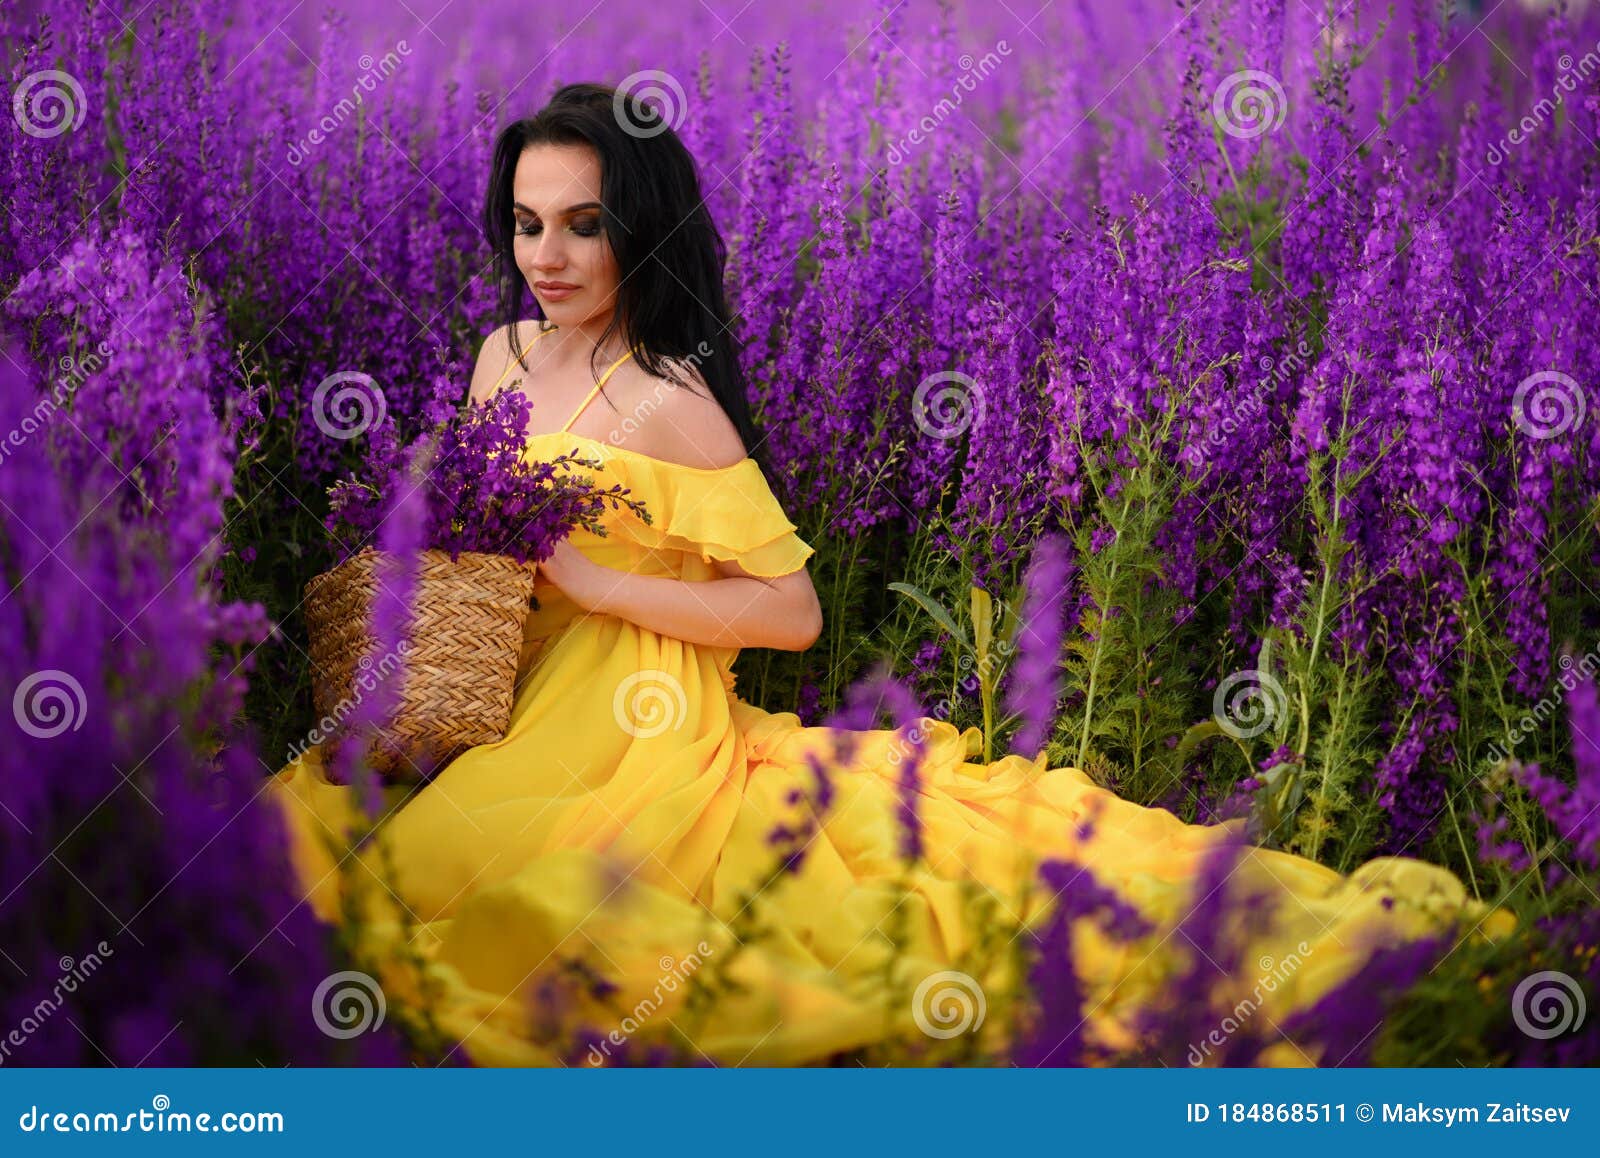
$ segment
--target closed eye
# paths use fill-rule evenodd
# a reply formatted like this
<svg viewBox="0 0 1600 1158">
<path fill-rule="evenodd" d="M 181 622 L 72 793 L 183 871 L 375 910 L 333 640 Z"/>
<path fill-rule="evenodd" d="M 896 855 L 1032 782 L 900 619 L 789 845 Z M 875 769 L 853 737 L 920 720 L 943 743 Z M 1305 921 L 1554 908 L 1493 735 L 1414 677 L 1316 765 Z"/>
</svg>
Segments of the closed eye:
<svg viewBox="0 0 1600 1158">
<path fill-rule="evenodd" d="M 583 222 L 572 227 L 574 233 L 579 236 L 586 237 L 593 237 L 599 234 L 599 227 L 597 222 Z M 526 222 L 519 226 L 517 233 L 523 236 L 535 236 L 542 231 L 542 225 L 535 222 Z"/>
</svg>

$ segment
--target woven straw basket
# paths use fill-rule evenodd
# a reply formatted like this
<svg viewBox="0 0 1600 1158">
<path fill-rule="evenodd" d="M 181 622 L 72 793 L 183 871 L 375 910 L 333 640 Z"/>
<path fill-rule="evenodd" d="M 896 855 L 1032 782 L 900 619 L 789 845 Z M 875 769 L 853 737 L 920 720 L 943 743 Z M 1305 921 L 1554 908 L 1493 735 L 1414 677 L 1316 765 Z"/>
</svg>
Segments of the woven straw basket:
<svg viewBox="0 0 1600 1158">
<path fill-rule="evenodd" d="M 415 781 L 471 746 L 502 740 L 509 725 L 517 667 L 534 585 L 534 571 L 503 555 L 463 551 L 456 562 L 443 550 L 421 551 L 415 601 L 404 655 L 372 658 L 371 610 L 376 587 L 373 568 L 380 555 L 370 546 L 340 565 L 311 579 L 304 590 L 311 649 L 313 696 L 320 728 L 333 721 L 326 744 L 330 764 L 343 738 L 341 724 L 382 679 L 402 680 L 394 719 L 369 748 L 369 766 L 390 781 Z"/>
</svg>

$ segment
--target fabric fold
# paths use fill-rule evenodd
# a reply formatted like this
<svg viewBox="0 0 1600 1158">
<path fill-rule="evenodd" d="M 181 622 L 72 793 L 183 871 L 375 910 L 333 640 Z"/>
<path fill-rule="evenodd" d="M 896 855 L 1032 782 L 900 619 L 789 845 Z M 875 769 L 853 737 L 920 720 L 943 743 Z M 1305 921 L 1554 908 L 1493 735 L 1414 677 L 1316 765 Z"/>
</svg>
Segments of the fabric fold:
<svg viewBox="0 0 1600 1158">
<path fill-rule="evenodd" d="M 675 551 L 698 556 L 703 562 L 736 562 L 750 573 L 771 579 L 801 569 L 816 549 L 799 537 L 797 525 L 789 520 L 756 461 L 750 457 L 723 468 L 692 468 L 572 434 L 563 435 L 583 457 L 600 459 L 606 482 L 621 483 L 643 504 L 651 517 L 649 522 L 625 506 L 607 514 L 607 534 L 623 536 L 649 551 Z"/>
</svg>

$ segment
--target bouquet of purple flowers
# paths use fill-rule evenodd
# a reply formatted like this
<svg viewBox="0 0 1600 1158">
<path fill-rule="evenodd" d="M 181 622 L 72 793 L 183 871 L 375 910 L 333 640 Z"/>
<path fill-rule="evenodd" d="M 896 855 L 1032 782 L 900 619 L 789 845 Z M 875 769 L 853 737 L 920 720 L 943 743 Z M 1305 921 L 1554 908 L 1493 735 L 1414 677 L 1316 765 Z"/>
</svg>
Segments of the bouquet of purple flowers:
<svg viewBox="0 0 1600 1158">
<path fill-rule="evenodd" d="M 597 467 L 596 461 L 575 454 L 530 461 L 522 455 L 532 403 L 521 391 L 501 390 L 483 405 L 466 407 L 432 431 L 431 467 L 424 478 L 426 517 L 422 547 L 447 552 L 453 562 L 464 552 L 507 555 L 521 564 L 546 560 L 556 544 L 578 526 L 604 535 L 600 517 L 607 503 L 628 507 L 649 523 L 650 513 L 620 485 L 602 489 L 562 468 L 569 464 Z M 402 468 L 410 453 L 391 423 L 370 431 L 367 451 L 357 472 L 329 488 L 331 507 L 324 524 L 334 539 L 336 566 L 376 540 L 377 530 L 398 497 L 388 492 L 407 474 Z"/>
<path fill-rule="evenodd" d="M 521 392 L 500 391 L 487 404 L 458 411 L 408 448 L 391 424 L 374 430 L 359 471 L 330 488 L 331 510 L 325 524 L 334 539 L 335 564 L 308 583 L 304 603 L 311 644 L 313 695 L 331 756 L 352 739 L 345 718 L 353 720 L 370 768 L 393 780 L 424 778 L 468 746 L 500 740 L 508 726 L 527 614 L 536 603 L 528 563 L 545 561 L 562 538 L 579 526 L 604 535 L 600 518 L 608 503 L 627 506 L 648 523 L 650 514 L 619 485 L 604 489 L 562 467 L 569 463 L 600 465 L 576 454 L 532 462 L 523 454 L 531 405 Z"/>
</svg>

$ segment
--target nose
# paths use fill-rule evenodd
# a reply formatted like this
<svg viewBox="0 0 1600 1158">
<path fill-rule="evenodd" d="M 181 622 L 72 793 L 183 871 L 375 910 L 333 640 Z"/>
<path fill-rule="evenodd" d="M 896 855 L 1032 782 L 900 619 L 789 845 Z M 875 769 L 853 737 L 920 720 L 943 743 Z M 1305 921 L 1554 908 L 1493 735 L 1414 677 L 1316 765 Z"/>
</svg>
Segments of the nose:
<svg viewBox="0 0 1600 1158">
<path fill-rule="evenodd" d="M 536 236 L 532 264 L 538 270 L 555 270 L 564 266 L 564 258 L 559 231 L 545 228 Z"/>
</svg>

